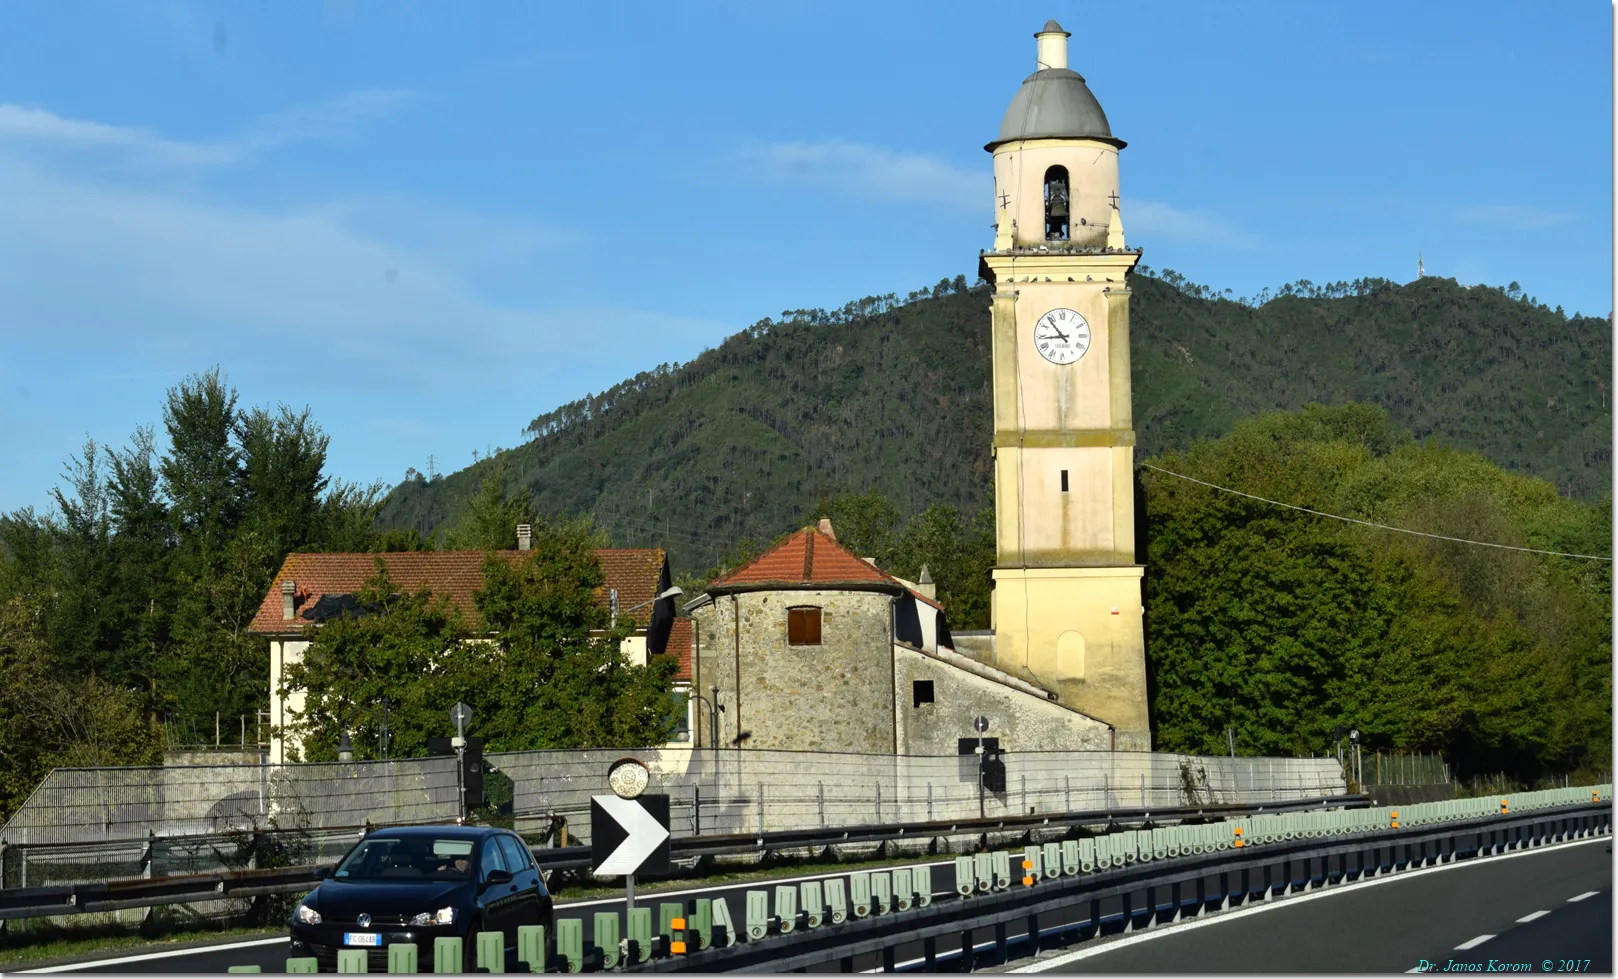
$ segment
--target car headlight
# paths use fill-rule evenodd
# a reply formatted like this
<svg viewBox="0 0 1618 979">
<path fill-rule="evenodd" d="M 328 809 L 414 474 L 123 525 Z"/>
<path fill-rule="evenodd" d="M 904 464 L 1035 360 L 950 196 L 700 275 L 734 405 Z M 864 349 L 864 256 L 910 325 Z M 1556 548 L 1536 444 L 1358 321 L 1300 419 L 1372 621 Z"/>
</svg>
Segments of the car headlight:
<svg viewBox="0 0 1618 979">
<path fill-rule="evenodd" d="M 446 907 L 434 912 L 422 912 L 411 919 L 410 924 L 414 926 L 443 925 L 449 925 L 454 923 L 455 911 L 454 907 Z"/>
<path fill-rule="evenodd" d="M 295 915 L 298 922 L 309 925 L 317 925 L 321 923 L 322 919 L 318 911 L 306 904 L 299 904 L 296 908 Z"/>
</svg>

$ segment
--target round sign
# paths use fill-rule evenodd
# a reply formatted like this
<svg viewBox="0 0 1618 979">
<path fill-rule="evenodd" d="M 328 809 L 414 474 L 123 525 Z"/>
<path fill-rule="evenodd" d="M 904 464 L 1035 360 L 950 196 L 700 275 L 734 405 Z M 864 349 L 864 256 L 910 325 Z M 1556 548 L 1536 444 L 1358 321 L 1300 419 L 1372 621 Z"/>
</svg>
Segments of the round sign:
<svg viewBox="0 0 1618 979">
<path fill-rule="evenodd" d="M 633 799 L 642 794 L 649 785 L 650 775 L 648 768 L 639 760 L 632 758 L 623 758 L 613 763 L 608 772 L 609 787 L 618 796 L 625 799 Z"/>
<path fill-rule="evenodd" d="M 980 715 L 974 721 L 974 729 L 980 734 L 986 732 L 989 726 L 989 722 L 986 716 Z"/>
</svg>

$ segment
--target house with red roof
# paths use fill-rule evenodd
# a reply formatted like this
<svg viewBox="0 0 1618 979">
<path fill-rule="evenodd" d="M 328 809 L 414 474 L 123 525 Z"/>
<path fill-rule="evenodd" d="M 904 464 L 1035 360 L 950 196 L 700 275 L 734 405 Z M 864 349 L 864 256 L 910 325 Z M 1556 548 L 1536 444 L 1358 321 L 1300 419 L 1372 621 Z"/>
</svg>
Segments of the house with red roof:
<svg viewBox="0 0 1618 979">
<path fill-rule="evenodd" d="M 270 668 L 269 721 L 277 733 L 272 737 L 269 754 L 270 763 L 285 763 L 298 746 L 283 739 L 279 733 L 305 703 L 301 690 L 282 698 L 278 691 L 286 667 L 300 659 L 310 643 L 310 631 L 357 606 L 356 597 L 381 563 L 400 590 L 413 591 L 423 587 L 442 597 L 475 624 L 478 617 L 473 598 L 483 585 L 484 550 L 369 553 L 295 553 L 287 555 L 248 630 L 269 640 Z M 694 636 L 691 619 L 678 617 L 667 557 L 661 548 L 629 549 L 605 548 L 595 552 L 606 579 L 596 598 L 618 618 L 633 621 L 636 630 L 623 642 L 623 653 L 630 662 L 644 664 L 650 656 L 673 656 L 678 664 L 674 684 L 675 707 L 685 720 L 676 734 L 675 746 L 689 746 L 692 708 L 688 705 Z M 513 561 L 523 558 L 531 540 L 526 526 L 520 526 L 517 549 L 494 552 L 500 558 Z"/>
<path fill-rule="evenodd" d="M 945 613 L 928 581 L 910 582 L 891 575 L 839 544 L 829 519 L 789 535 L 754 561 L 710 583 L 705 594 L 685 607 L 696 625 L 690 687 L 712 701 L 713 712 L 698 712 L 696 745 L 926 755 L 956 755 L 964 738 L 976 738 L 973 719 L 984 716 L 1003 750 L 1111 749 L 1114 730 L 1106 723 L 1059 703 L 1057 692 L 954 651 Z"/>
</svg>

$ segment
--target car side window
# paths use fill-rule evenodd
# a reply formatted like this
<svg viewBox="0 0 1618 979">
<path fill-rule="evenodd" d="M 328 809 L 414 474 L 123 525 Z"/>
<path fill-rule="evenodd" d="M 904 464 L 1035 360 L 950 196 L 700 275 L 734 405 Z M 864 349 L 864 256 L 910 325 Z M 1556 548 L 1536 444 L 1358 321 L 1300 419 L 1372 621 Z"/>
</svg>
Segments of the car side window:
<svg viewBox="0 0 1618 979">
<path fill-rule="evenodd" d="M 486 840 L 482 848 L 480 875 L 482 879 L 486 880 L 492 870 L 509 870 L 504 861 L 498 842 L 498 837 L 492 837 Z"/>
<path fill-rule="evenodd" d="M 527 849 L 519 840 L 514 837 L 503 835 L 497 838 L 504 857 L 507 868 L 514 873 L 528 869 L 532 866 Z"/>
</svg>

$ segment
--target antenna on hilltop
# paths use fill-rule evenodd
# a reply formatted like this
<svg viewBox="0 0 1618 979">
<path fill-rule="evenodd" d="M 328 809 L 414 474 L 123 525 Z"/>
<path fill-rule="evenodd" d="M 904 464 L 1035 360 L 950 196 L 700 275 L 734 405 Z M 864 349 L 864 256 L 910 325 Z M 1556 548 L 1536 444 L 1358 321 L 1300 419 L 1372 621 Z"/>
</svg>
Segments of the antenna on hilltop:
<svg viewBox="0 0 1618 979">
<path fill-rule="evenodd" d="M 430 454 L 427 461 L 428 478 L 431 480 L 436 479 L 435 462 L 435 456 Z"/>
<path fill-rule="evenodd" d="M 1424 277 L 1424 266 L 1421 253 L 1418 252 L 1418 266 L 1417 270 L 1418 278 Z"/>
</svg>

